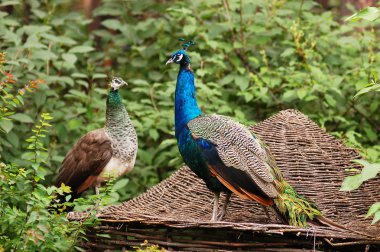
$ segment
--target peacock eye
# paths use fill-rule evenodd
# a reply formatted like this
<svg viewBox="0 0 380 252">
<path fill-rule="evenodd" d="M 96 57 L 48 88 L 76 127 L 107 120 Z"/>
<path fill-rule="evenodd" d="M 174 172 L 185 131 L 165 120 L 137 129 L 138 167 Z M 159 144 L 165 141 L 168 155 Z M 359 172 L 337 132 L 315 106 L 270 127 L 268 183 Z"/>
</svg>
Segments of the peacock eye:
<svg viewBox="0 0 380 252">
<path fill-rule="evenodd" d="M 177 54 L 175 57 L 174 61 L 176 62 L 180 62 L 182 60 L 183 56 L 183 54 Z"/>
</svg>

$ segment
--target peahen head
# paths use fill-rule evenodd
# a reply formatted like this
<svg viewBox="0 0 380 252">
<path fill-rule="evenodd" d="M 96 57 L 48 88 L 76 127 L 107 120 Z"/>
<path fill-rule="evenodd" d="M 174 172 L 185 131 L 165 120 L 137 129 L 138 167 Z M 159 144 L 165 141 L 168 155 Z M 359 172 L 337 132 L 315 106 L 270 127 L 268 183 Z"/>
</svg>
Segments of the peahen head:
<svg viewBox="0 0 380 252">
<path fill-rule="evenodd" d="M 189 42 L 182 44 L 183 48 L 184 49 L 178 50 L 172 54 L 168 61 L 167 60 L 166 65 L 172 63 L 180 64 L 182 66 L 186 66 L 190 64 L 190 59 L 186 52 L 187 48 L 195 44 L 191 39 Z M 180 39 L 180 41 L 183 41 L 183 39 Z"/>
<path fill-rule="evenodd" d="M 110 83 L 111 88 L 115 91 L 119 89 L 121 86 L 126 85 L 128 84 L 121 78 L 119 77 L 113 77 Z"/>
</svg>

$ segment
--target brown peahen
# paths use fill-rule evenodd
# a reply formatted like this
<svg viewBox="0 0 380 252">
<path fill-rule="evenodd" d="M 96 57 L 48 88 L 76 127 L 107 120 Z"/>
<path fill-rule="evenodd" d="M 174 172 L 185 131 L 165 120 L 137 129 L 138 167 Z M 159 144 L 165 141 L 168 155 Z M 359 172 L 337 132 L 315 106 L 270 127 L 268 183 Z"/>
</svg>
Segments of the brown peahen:
<svg viewBox="0 0 380 252">
<path fill-rule="evenodd" d="M 99 129 L 89 132 L 79 140 L 67 154 L 59 171 L 59 175 L 55 185 L 59 187 L 62 183 L 71 187 L 72 195 L 70 202 L 77 197 L 83 192 L 91 187 L 95 187 L 96 194 L 99 194 L 99 188 L 100 184 L 108 179 L 121 176 L 131 171 L 134 166 L 138 147 L 137 142 L 137 135 L 126 110 L 122 102 L 122 99 L 119 93 L 119 87 L 128 84 L 120 78 L 113 78 L 110 84 L 111 87 L 107 99 L 106 120 L 104 128 Z"/>
</svg>

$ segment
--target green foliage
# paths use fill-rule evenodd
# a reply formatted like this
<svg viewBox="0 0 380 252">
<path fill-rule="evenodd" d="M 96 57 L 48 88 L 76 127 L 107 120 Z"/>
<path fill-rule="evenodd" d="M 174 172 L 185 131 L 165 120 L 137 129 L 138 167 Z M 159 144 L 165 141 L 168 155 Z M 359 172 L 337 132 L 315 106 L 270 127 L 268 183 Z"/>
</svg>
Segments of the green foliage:
<svg viewBox="0 0 380 252">
<path fill-rule="evenodd" d="M 346 177 L 343 182 L 340 191 L 351 191 L 356 189 L 360 187 L 362 183 L 370 179 L 375 178 L 380 171 L 380 163 L 376 163 L 372 164 L 364 160 L 355 160 L 353 161 L 363 166 L 363 168 L 360 173 L 355 175 Z"/>
<path fill-rule="evenodd" d="M 379 18 L 380 16 L 380 9 L 376 7 L 368 7 L 354 14 L 346 19 L 346 21 L 357 21 L 362 19 L 370 21 L 373 21 Z"/>
<path fill-rule="evenodd" d="M 363 166 L 363 168 L 360 173 L 355 175 L 346 177 L 342 184 L 340 191 L 350 191 L 354 190 L 358 188 L 366 181 L 370 179 L 375 178 L 380 171 L 380 163 L 375 163 L 371 164 L 366 161 L 362 160 L 353 160 Z M 374 21 L 380 17 L 380 9 L 375 7 L 368 7 L 354 14 L 345 20 L 348 21 L 356 21 L 362 19 L 370 21 Z M 372 80 L 370 84 L 359 90 L 354 97 L 354 100 L 360 96 L 373 92 L 380 92 L 380 84 L 377 83 L 378 75 L 374 75 Z M 373 224 L 380 220 L 380 201 L 372 205 L 367 213 L 366 218 L 367 218 L 373 215 L 374 217 L 372 223 Z M 378 160 L 378 153 L 372 153 L 377 157 L 372 159 Z"/>
<path fill-rule="evenodd" d="M 41 140 L 45 135 L 47 128 L 51 126 L 47 121 L 53 119 L 46 113 L 42 113 L 39 124 L 34 127 L 33 131 L 33 135 L 26 140 L 29 144 L 27 148 L 27 159 L 31 164 L 27 167 L 20 167 L 14 163 L 8 164 L 1 163 L 0 174 L 0 216 L 2 220 L 0 227 L 0 249 L 4 249 L 8 251 L 12 250 L 16 251 L 20 250 L 24 251 L 27 249 L 30 251 L 45 250 L 49 248 L 55 251 L 67 250 L 74 242 L 70 237 L 71 231 L 75 230 L 75 224 L 68 223 L 64 215 L 58 215 L 49 213 L 48 208 L 56 188 L 52 187 L 48 188 L 38 182 L 44 179 L 45 170 L 43 164 L 47 154 Z"/>
<path fill-rule="evenodd" d="M 357 98 L 362 95 L 372 92 L 380 92 L 380 83 L 376 83 L 373 79 L 372 83 L 368 84 L 369 85 L 363 88 L 364 89 L 359 90 L 354 97 L 355 98 Z"/>
<path fill-rule="evenodd" d="M 135 250 L 138 252 L 164 252 L 167 251 L 163 248 L 161 248 L 157 245 L 149 245 L 149 243 L 146 239 L 139 247 L 134 247 L 134 251 Z"/>
<path fill-rule="evenodd" d="M 82 237 L 86 228 L 97 224 L 94 205 L 101 206 L 112 203 L 116 201 L 113 196 L 117 184 L 119 188 L 126 184 L 125 180 L 119 180 L 115 185 L 112 181 L 102 189 L 101 194 L 81 199 L 72 203 L 55 204 L 55 199 L 58 194 L 70 193 L 70 188 L 63 185 L 59 188 L 52 186 L 46 186 L 42 184 L 47 173 L 46 165 L 49 158 L 47 150 L 44 146 L 43 140 L 47 137 L 48 130 L 52 125 L 48 122 L 54 119 L 48 113 L 41 113 L 39 123 L 32 128 L 30 136 L 25 140 L 26 144 L 21 156 L 24 161 L 25 165 L 23 166 L 13 162 L 8 163 L 0 162 L 0 217 L 2 221 L 0 225 L 0 251 L 71 251 L 75 248 L 77 243 Z M 25 91 L 32 91 L 38 89 L 38 84 L 44 81 L 36 80 L 31 81 L 20 90 L 15 88 L 16 82 L 12 74 L 3 70 L 3 65 L 0 65 L 0 72 L 5 76 L 5 80 L 1 82 L 1 95 L 2 101 L 1 105 L 0 122 L 9 122 L 11 126 L 16 121 L 28 123 L 34 123 L 26 114 L 14 112 L 20 108 L 24 102 Z M 69 206 L 74 206 L 78 210 L 86 210 L 90 207 L 89 215 L 82 223 L 75 222 L 69 222 L 66 217 L 66 213 L 61 211 Z M 5 58 L 1 58 L 2 64 L 6 62 Z M 3 133 L 10 133 L 3 128 Z M 1 141 L 2 147 L 7 146 Z"/>
<path fill-rule="evenodd" d="M 50 144 L 47 177 L 48 181 L 52 180 L 64 156 L 77 139 L 86 132 L 103 126 L 105 110 L 106 76 L 112 73 L 123 77 L 130 85 L 121 93 L 138 133 L 139 141 L 138 160 L 126 186 L 117 191 L 121 201 L 138 194 L 166 177 L 181 164 L 174 138 L 173 105 L 174 87 L 177 70 L 165 67 L 164 63 L 172 52 L 181 47 L 177 39 L 184 36 L 197 42 L 189 51 L 195 73 L 199 102 L 204 112 L 230 115 L 247 124 L 262 120 L 281 109 L 296 108 L 307 114 L 334 135 L 345 139 L 348 144 L 365 148 L 377 144 L 380 116 L 378 112 L 380 101 L 374 92 L 362 96 L 360 103 L 350 98 L 379 75 L 379 55 L 375 53 L 379 48 L 377 29 L 363 29 L 369 25 L 360 22 L 339 24 L 328 10 L 323 12 L 313 1 L 174 1 L 159 4 L 153 1 L 104 1 L 93 12 L 94 25 L 89 33 L 88 26 L 92 21 L 84 18 L 82 14 L 71 10 L 73 2 L 69 1 L 33 1 L 7 4 L 13 8 L 12 15 L 1 11 L 2 20 L 0 27 L 0 49 L 6 52 L 10 62 L 5 67 L 9 70 L 16 66 L 24 71 L 14 71 L 15 78 L 21 82 L 27 79 L 45 79 L 48 85 L 42 85 L 31 100 L 26 102 L 26 109 L 19 112 L 32 120 L 39 111 L 52 111 L 54 127 L 49 137 Z M 25 117 L 16 122 L 16 128 L 7 124 L 3 125 L 10 133 L 3 141 L 7 147 L 2 150 L 4 160 L 21 164 L 20 151 L 25 145 L 19 138 L 29 130 L 30 121 Z"/>
</svg>

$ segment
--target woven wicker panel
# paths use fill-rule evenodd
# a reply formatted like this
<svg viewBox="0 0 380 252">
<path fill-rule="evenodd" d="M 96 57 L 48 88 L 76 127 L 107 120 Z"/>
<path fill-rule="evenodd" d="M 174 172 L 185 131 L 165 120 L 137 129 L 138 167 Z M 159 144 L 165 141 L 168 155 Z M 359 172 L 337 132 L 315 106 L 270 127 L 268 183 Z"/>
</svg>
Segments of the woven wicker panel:
<svg viewBox="0 0 380 252">
<path fill-rule="evenodd" d="M 379 188 L 380 182 L 379 178 L 366 182 L 359 189 L 352 192 L 338 192 L 344 178 L 348 175 L 345 169 L 355 167 L 351 160 L 360 157 L 356 151 L 345 146 L 339 141 L 322 130 L 313 122 L 300 112 L 293 110 L 285 110 L 254 126 L 252 128 L 270 147 L 284 176 L 297 191 L 316 203 L 325 216 L 339 223 L 351 228 L 371 235 L 380 236 L 380 224 L 370 226 L 370 220 L 365 220 L 364 217 L 370 205 L 376 201 L 380 201 Z M 257 232 L 280 234 L 286 232 L 300 233 L 306 235 L 310 231 L 280 224 L 271 211 L 271 221 L 267 218 L 261 206 L 254 202 L 240 199 L 234 195 L 229 205 L 223 222 L 210 223 L 213 194 L 205 187 L 204 183 L 193 174 L 189 168 L 183 167 L 168 178 L 138 197 L 122 204 L 108 207 L 102 210 L 97 216 L 105 222 L 136 222 L 148 224 L 158 224 L 175 227 L 227 228 L 237 230 L 251 230 Z M 359 239 L 358 235 L 351 232 L 343 231 L 325 227 L 314 227 L 317 236 L 322 237 L 348 238 Z M 80 216 L 71 215 L 73 219 Z M 221 199 L 221 205 L 224 199 L 224 195 Z"/>
</svg>

